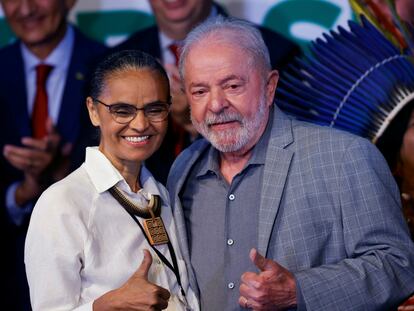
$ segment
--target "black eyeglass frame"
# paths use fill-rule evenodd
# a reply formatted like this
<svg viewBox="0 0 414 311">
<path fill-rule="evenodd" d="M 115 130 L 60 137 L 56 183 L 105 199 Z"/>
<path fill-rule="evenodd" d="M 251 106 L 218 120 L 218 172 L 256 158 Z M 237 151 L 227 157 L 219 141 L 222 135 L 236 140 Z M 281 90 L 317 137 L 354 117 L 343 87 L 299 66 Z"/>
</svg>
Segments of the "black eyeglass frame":
<svg viewBox="0 0 414 311">
<path fill-rule="evenodd" d="M 161 122 L 165 120 L 168 116 L 170 112 L 171 103 L 171 99 L 167 102 L 165 102 L 159 101 L 147 104 L 140 108 L 137 107 L 133 105 L 124 103 L 114 104 L 107 104 L 96 98 L 92 98 L 92 101 L 101 104 L 106 107 L 114 120 L 116 122 L 120 124 L 126 124 L 130 122 L 135 119 L 139 110 L 143 111 L 145 117 L 151 122 Z M 116 118 L 116 114 L 113 110 L 113 107 L 119 107 L 119 105 L 130 107 L 134 109 L 135 111 L 133 115 L 132 114 L 130 120 L 128 120 L 124 122 L 120 122 Z M 147 112 L 148 107 L 149 107 L 153 104 L 160 104 L 164 105 L 167 109 L 166 110 L 166 115 L 161 118 L 158 120 L 154 120 L 153 117 L 149 116 Z"/>
</svg>

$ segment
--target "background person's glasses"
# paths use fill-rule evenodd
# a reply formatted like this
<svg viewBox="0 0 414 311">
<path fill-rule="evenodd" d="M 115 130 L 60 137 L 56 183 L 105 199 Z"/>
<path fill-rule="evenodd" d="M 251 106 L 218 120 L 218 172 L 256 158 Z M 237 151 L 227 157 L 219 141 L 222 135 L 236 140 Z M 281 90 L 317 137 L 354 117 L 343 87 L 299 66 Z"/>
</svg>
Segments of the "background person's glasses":
<svg viewBox="0 0 414 311">
<path fill-rule="evenodd" d="M 151 122 L 159 122 L 164 121 L 167 117 L 169 113 L 170 109 L 170 104 L 165 102 L 156 102 L 150 103 L 141 108 L 137 108 L 136 106 L 124 103 L 120 103 L 108 105 L 97 99 L 93 98 L 93 101 L 101 104 L 106 107 L 116 122 L 121 124 L 125 124 L 131 122 L 136 116 L 139 110 L 143 111 L 146 118 Z"/>
</svg>

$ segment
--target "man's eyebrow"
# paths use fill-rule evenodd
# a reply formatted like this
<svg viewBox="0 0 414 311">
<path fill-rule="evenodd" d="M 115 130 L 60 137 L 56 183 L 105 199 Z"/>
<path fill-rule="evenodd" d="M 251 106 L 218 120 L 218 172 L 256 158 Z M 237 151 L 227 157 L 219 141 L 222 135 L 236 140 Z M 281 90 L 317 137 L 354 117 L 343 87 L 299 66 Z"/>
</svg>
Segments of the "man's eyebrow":
<svg viewBox="0 0 414 311">
<path fill-rule="evenodd" d="M 236 80 L 243 81 L 241 82 L 246 82 L 247 80 L 246 78 L 236 75 L 232 74 L 232 75 L 225 77 L 224 79 L 220 80 L 220 84 L 224 84 L 230 82 L 228 81 Z"/>
<path fill-rule="evenodd" d="M 244 82 L 248 81 L 247 80 L 247 78 L 232 74 L 232 75 L 227 76 L 219 81 L 220 86 L 221 85 L 233 80 L 238 80 Z M 192 82 L 191 84 L 190 82 L 190 87 L 208 87 L 208 84 L 204 82 Z"/>
<path fill-rule="evenodd" d="M 208 87 L 208 84 L 204 82 L 192 82 L 191 84 L 190 82 L 190 87 Z"/>
</svg>

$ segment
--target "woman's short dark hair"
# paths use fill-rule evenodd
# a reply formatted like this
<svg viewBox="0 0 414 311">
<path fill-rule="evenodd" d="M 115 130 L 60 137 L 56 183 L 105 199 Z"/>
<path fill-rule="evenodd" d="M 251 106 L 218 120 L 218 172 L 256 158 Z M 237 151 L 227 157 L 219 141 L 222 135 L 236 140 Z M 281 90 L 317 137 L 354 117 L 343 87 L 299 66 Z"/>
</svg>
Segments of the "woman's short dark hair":
<svg viewBox="0 0 414 311">
<path fill-rule="evenodd" d="M 107 56 L 100 62 L 98 64 L 92 74 L 90 79 L 89 94 L 92 98 L 98 98 L 101 93 L 105 83 L 105 81 L 109 76 L 129 70 L 133 70 L 148 69 L 153 70 L 161 75 L 161 76 L 165 81 L 168 87 L 168 92 L 170 91 L 169 86 L 169 82 L 167 74 L 165 70 L 159 62 L 152 56 L 144 52 L 137 50 L 124 50 L 112 53 Z"/>
</svg>

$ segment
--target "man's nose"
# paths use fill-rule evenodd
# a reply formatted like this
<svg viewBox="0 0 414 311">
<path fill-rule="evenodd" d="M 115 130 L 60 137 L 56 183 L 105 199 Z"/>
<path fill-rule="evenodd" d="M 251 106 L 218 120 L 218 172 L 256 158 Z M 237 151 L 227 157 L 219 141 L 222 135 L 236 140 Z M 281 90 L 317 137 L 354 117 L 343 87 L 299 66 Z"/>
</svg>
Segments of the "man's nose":
<svg viewBox="0 0 414 311">
<path fill-rule="evenodd" d="M 33 0 L 18 0 L 18 11 L 20 16 L 27 16 L 31 14 L 32 14 L 35 9 L 35 5 L 36 6 Z"/>
<path fill-rule="evenodd" d="M 219 112 L 226 108 L 229 104 L 227 99 L 222 89 L 215 89 L 211 91 L 210 99 L 209 108 L 212 112 Z"/>
</svg>

